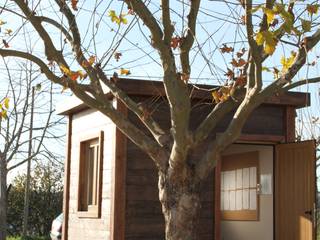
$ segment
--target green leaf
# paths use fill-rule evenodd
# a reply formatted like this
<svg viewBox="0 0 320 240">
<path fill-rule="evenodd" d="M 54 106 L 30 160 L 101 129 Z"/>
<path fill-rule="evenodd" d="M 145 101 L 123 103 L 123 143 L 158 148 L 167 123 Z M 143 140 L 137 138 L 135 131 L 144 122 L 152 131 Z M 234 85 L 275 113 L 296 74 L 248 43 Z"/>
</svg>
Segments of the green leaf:
<svg viewBox="0 0 320 240">
<path fill-rule="evenodd" d="M 262 71 L 270 72 L 272 71 L 268 68 L 264 66 L 262 67 Z"/>
<path fill-rule="evenodd" d="M 304 32 L 308 32 L 311 31 L 311 21 L 302 19 L 300 19 L 302 28 Z"/>
<path fill-rule="evenodd" d="M 39 83 L 35 85 L 37 86 L 35 87 L 37 91 L 40 91 L 42 87 L 43 86 Z"/>
<path fill-rule="evenodd" d="M 286 5 L 282 4 L 277 3 L 276 5 L 275 3 L 274 11 L 280 15 L 284 22 L 281 27 L 285 32 L 290 33 L 293 28 L 294 22 L 294 17 L 290 12 L 286 11 L 285 6 Z"/>
</svg>

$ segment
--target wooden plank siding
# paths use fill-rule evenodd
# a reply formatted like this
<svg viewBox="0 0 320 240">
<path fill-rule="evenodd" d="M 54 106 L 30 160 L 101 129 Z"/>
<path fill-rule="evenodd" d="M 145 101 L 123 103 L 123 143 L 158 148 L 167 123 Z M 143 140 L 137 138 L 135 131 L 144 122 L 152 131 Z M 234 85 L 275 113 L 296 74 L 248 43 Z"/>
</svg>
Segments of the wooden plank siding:
<svg viewBox="0 0 320 240">
<path fill-rule="evenodd" d="M 127 161 L 126 184 L 126 215 L 125 240 L 149 239 L 156 240 L 164 239 L 164 221 L 158 195 L 158 182 L 157 173 L 153 161 L 135 145 L 130 141 L 127 142 Z M 283 139 L 284 133 L 284 124 L 283 120 L 285 107 L 273 105 L 262 105 L 251 115 L 243 129 L 244 136 L 259 136 L 261 140 L 265 134 L 267 139 Z M 202 208 L 200 216 L 200 227 L 199 231 L 200 240 L 214 239 L 214 218 L 219 210 L 215 205 L 220 204 L 218 200 L 215 204 L 214 196 L 218 198 L 219 194 L 214 194 L 214 173 L 207 180 L 203 187 L 201 196 L 202 202 Z M 170 127 L 169 110 L 167 101 L 162 98 L 148 98 L 138 97 L 134 99 L 154 111 L 153 116 L 160 124 L 167 131 Z M 212 108 L 212 104 L 195 102 L 191 115 L 190 128 L 195 129 Z M 231 112 L 217 127 L 212 133 L 211 137 L 224 131 L 232 117 Z M 207 146 L 202 146 L 190 153 L 190 159 L 197 161 L 202 155 Z M 129 113 L 129 118 L 141 128 L 148 132 L 145 128 L 139 121 L 135 115 Z M 216 234 L 216 239 L 219 239 L 219 233 Z"/>
<path fill-rule="evenodd" d="M 307 141 L 276 145 L 275 150 L 276 161 L 275 166 L 275 236 L 275 240 L 307 240 L 316 239 L 316 229 L 314 224 L 316 224 L 316 219 L 313 219 L 313 213 L 316 201 L 316 150 L 315 140 Z"/>
<path fill-rule="evenodd" d="M 128 240 L 164 239 L 164 222 L 162 214 L 161 207 L 158 196 L 157 177 L 157 172 L 151 159 L 134 144 L 130 141 L 127 142 L 127 159 L 126 182 L 126 216 L 125 239 Z"/>
<path fill-rule="evenodd" d="M 152 160 L 130 141 L 128 141 L 127 150 L 127 165 L 126 188 L 126 240 L 150 239 L 154 240 L 164 240 L 164 221 L 158 195 L 158 183 L 157 172 L 153 163 Z M 202 209 L 200 215 L 200 222 L 201 228 L 199 234 L 203 240 L 212 239 L 214 223 L 214 203 L 213 198 L 214 194 L 213 190 L 213 176 L 210 176 L 204 184 L 201 196 L 202 202 Z"/>
</svg>

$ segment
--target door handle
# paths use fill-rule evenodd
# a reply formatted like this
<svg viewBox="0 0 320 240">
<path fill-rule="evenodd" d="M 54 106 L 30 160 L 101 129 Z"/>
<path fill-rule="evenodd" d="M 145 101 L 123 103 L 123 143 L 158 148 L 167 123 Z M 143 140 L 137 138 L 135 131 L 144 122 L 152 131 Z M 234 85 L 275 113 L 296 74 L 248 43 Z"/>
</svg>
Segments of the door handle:
<svg viewBox="0 0 320 240">
<path fill-rule="evenodd" d="M 317 210 L 315 202 L 313 205 L 313 209 L 305 211 L 304 214 L 306 214 L 310 216 L 312 220 L 313 227 L 316 228 L 317 224 Z"/>
</svg>

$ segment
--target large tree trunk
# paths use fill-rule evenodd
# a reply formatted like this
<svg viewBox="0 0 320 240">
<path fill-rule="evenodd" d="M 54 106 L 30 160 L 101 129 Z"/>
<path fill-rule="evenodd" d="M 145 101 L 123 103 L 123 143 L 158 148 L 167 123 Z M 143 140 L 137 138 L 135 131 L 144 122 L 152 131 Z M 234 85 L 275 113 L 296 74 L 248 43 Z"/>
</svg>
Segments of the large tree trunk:
<svg viewBox="0 0 320 240">
<path fill-rule="evenodd" d="M 166 230 L 165 229 L 166 236 L 166 240 L 194 240 L 198 239 L 198 223 L 201 205 L 199 186 L 191 177 L 182 177 L 183 173 L 180 173 L 181 176 L 174 176 L 174 179 L 169 177 L 168 174 L 159 173 L 159 195 L 165 220 Z"/>
<path fill-rule="evenodd" d="M 7 221 L 7 173 L 5 161 L 0 157 L 0 240 L 4 240 L 6 239 Z"/>
</svg>

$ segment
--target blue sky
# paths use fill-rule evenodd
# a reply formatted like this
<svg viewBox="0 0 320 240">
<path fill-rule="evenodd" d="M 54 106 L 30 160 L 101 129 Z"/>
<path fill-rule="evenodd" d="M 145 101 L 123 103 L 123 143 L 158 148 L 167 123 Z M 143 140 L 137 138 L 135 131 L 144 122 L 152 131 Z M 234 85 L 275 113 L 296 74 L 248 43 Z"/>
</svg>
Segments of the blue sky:
<svg viewBox="0 0 320 240">
<path fill-rule="evenodd" d="M 146 27 L 132 15 L 127 15 L 128 25 L 119 25 L 112 23 L 108 14 L 111 9 L 119 13 L 128 13 L 127 7 L 123 1 L 107 0 L 80 0 L 78 4 L 79 11 L 75 12 L 83 41 L 83 46 L 87 57 L 94 55 L 105 64 L 106 59 L 110 58 L 105 68 L 106 73 L 110 75 L 122 68 L 130 69 L 131 73 L 129 77 L 142 79 L 161 80 L 162 69 L 157 51 L 150 46 L 150 34 Z M 238 24 L 243 13 L 243 9 L 236 0 L 226 1 L 213 1 L 203 0 L 201 6 L 197 23 L 197 34 L 194 47 L 191 53 L 192 70 L 191 79 L 192 83 L 223 84 L 226 79 L 224 73 L 230 65 L 231 58 L 235 55 L 222 54 L 219 48 L 226 43 L 237 51 L 246 46 L 245 25 Z M 23 20 L 12 14 L 8 14 L 4 11 L 0 16 L 0 19 L 9 22 L 2 26 L 0 36 L 7 40 L 11 49 L 25 50 L 27 46 L 38 56 L 46 61 L 43 51 L 43 45 L 32 27 Z M 182 19 L 181 15 L 187 16 L 189 0 L 171 0 L 172 6 L 171 14 L 176 36 L 181 36 L 185 30 L 186 21 Z M 38 15 L 43 15 L 54 18 L 59 22 L 66 24 L 65 20 L 52 1 L 32 1 L 28 2 L 36 7 Z M 78 70 L 79 66 L 75 64 L 74 57 L 68 44 L 64 43 L 64 38 L 59 31 L 45 24 L 58 49 L 63 48 L 66 56 L 73 70 Z M 309 91 L 312 95 L 312 107 L 304 110 L 300 113 L 304 121 L 308 121 L 307 117 L 312 115 L 319 116 L 319 84 L 296 89 L 300 91 Z M 279 44 L 278 48 L 269 61 L 265 62 L 264 66 L 270 68 L 274 67 L 281 68 L 280 63 L 281 56 L 288 56 L 293 48 L 283 44 Z M 297 75 L 296 79 L 302 79 L 310 77 L 319 76 L 319 63 L 314 66 L 307 66 Z M 148 6 L 155 17 L 160 21 L 159 1 L 148 1 Z M 17 59 L 9 59 L 10 69 L 14 72 L 19 69 Z M 319 55 L 319 46 L 310 53 L 309 62 L 316 60 Z M 264 73 L 265 86 L 274 80 L 273 73 Z M 0 59 L 0 77 L 4 80 L 7 74 Z M 303 9 L 309 1 L 297 1 L 298 8 L 297 13 Z M 7 27 L 13 30 L 13 36 L 4 36 L 4 31 Z M 61 87 L 55 86 L 58 95 L 57 101 L 61 100 L 64 94 L 60 94 Z M 9 1 L 7 7 L 19 13 L 13 2 Z M 118 62 L 113 56 L 114 51 L 120 52 L 122 56 Z M 122 38 L 121 44 L 114 50 L 116 43 Z M 0 88 L 0 94 L 5 94 L 3 84 Z M 301 16 L 306 19 L 310 16 L 303 12 Z M 46 78 L 40 78 L 39 82 L 46 82 Z M 255 1 L 256 5 L 263 1 Z M 178 55 L 178 49 L 173 52 Z M 126 35 L 125 32 L 129 29 L 131 29 Z M 70 95 L 66 90 L 65 95 Z M 60 74 L 57 67 L 56 72 Z M 320 22 L 315 18 L 316 23 Z"/>
</svg>

